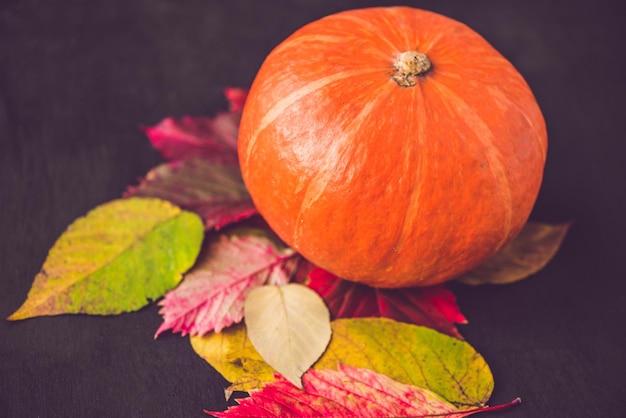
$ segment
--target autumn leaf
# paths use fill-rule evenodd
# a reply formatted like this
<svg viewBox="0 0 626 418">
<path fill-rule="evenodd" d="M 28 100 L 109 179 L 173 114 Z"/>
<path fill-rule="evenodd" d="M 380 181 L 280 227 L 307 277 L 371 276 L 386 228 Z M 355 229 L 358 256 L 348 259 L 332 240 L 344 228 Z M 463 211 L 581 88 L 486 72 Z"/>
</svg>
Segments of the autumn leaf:
<svg viewBox="0 0 626 418">
<path fill-rule="evenodd" d="M 248 93 L 248 89 L 235 87 L 228 87 L 224 89 L 224 94 L 227 99 L 229 103 L 229 111 L 232 113 L 241 113 L 243 109 Z"/>
<path fill-rule="evenodd" d="M 245 392 L 262 387 L 264 383 L 273 381 L 275 372 L 264 360 L 251 343 L 248 337 L 245 325 L 241 323 L 227 328 L 218 333 L 209 333 L 203 336 L 190 336 L 190 343 L 195 352 L 221 374 L 224 378 L 233 383 L 227 391 L 233 391 L 237 390 Z"/>
<path fill-rule="evenodd" d="M 237 154 L 237 138 L 241 113 L 247 94 L 247 89 L 227 88 L 225 94 L 230 104 L 230 111 L 218 113 L 215 118 L 186 116 L 181 118 L 166 118 L 156 125 L 143 128 L 152 144 L 166 160 L 182 160 L 192 158 L 204 158 L 214 162 L 236 165 L 238 161 Z"/>
<path fill-rule="evenodd" d="M 301 377 L 324 352 L 331 338 L 330 314 L 322 299 L 312 290 L 296 282 L 282 286 L 266 286 L 258 287 L 251 291 L 245 301 L 244 314 L 248 337 L 256 350 L 271 367 L 296 386 L 301 387 Z"/>
<path fill-rule="evenodd" d="M 462 338 L 454 323 L 468 323 L 458 307 L 454 295 L 442 285 L 426 287 L 395 289 L 379 289 L 341 279 L 322 269 L 317 268 L 311 271 L 307 285 L 320 294 L 325 301 L 334 318 L 385 317 L 401 321 L 429 327 L 457 338 Z"/>
<path fill-rule="evenodd" d="M 201 216 L 204 220 L 206 229 L 218 229 L 254 215 L 258 213 L 243 183 L 238 163 L 237 148 L 237 138 L 241 114 L 248 90 L 237 88 L 226 88 L 225 94 L 230 104 L 229 112 L 220 112 L 215 118 L 201 117 L 166 118 L 155 126 L 144 129 L 156 149 L 160 151 L 164 158 L 173 161 L 159 166 L 150 171 L 137 187 L 129 187 L 124 196 L 155 197 L 170 201 Z"/>
<path fill-rule="evenodd" d="M 424 388 L 437 394 L 447 401 L 460 407 L 481 406 L 489 399 L 494 385 L 492 374 L 483 357 L 469 344 L 426 327 L 403 323 L 384 318 L 360 318 L 356 319 L 339 319 L 331 322 L 332 338 L 324 354 L 312 367 L 317 370 L 337 368 L 340 364 L 369 369 L 403 383 Z M 248 391 L 260 388 L 263 382 L 273 381 L 273 369 L 264 362 L 260 354 L 255 350 L 247 336 L 245 327 L 242 323 L 225 330 L 220 334 L 208 334 L 203 337 L 194 337 L 190 339 L 194 351 L 233 384 L 232 389 Z"/>
<path fill-rule="evenodd" d="M 167 200 L 185 209 L 196 213 L 204 219 L 206 230 L 219 229 L 227 225 L 255 215 L 257 211 L 243 183 L 238 165 L 218 163 L 205 159 L 196 158 L 163 164 L 150 171 L 139 186 L 129 188 L 125 194 L 126 197 L 154 197 Z"/>
<path fill-rule="evenodd" d="M 475 269 L 465 274 L 457 280 L 463 283 L 471 285 L 490 284 L 509 284 L 525 278 L 542 270 L 554 256 L 558 250 L 572 223 L 550 224 L 528 222 L 518 236 L 493 257 Z"/>
<path fill-rule="evenodd" d="M 204 247 L 194 268 L 186 274 L 181 284 L 175 289 L 167 293 L 159 303 L 164 321 L 157 331 L 156 336 L 169 329 L 183 334 L 203 335 L 211 331 L 219 332 L 224 328 L 242 320 L 245 298 L 253 288 L 266 284 L 286 284 L 297 271 L 300 258 L 292 249 L 279 245 L 264 231 L 259 229 L 239 228 L 231 232 L 217 235 Z"/>
<path fill-rule="evenodd" d="M 338 370 L 310 370 L 302 377 L 304 389 L 299 389 L 278 375 L 275 381 L 252 393 L 251 397 L 239 400 L 239 405 L 231 407 L 225 412 L 204 411 L 219 418 L 263 416 L 264 417 L 299 417 L 303 418 L 336 417 L 462 417 L 481 412 L 505 408 L 520 403 L 519 398 L 508 404 L 492 407 L 485 407 L 463 410 L 452 405 L 427 389 L 404 384 L 370 370 L 339 365 Z"/>
<path fill-rule="evenodd" d="M 456 405 L 475 406 L 483 405 L 489 398 L 493 389 L 493 379 L 490 369 L 481 355 L 468 343 L 438 332 L 430 328 L 408 324 L 382 318 L 366 318 L 362 319 L 341 319 L 333 321 L 333 338 L 324 356 L 314 366 L 319 369 L 333 369 L 342 364 L 371 369 L 404 383 L 426 388 L 438 394 L 448 401 Z"/>
<path fill-rule="evenodd" d="M 7 319 L 15 320 L 44 315 L 54 315 L 68 313 L 80 313 L 104 315 L 138 310 L 178 284 L 184 272 L 192 266 L 199 252 L 203 238 L 202 222 L 196 215 L 162 200 L 133 198 L 116 200 L 100 206 L 73 222 L 54 244 L 23 305 Z"/>
</svg>

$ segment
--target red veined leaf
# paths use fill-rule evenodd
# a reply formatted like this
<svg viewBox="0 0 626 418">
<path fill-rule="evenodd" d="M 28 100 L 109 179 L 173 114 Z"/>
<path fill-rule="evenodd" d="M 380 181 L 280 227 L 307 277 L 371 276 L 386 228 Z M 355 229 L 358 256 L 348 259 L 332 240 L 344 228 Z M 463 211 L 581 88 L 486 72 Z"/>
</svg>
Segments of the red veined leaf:
<svg viewBox="0 0 626 418">
<path fill-rule="evenodd" d="M 340 365 L 339 370 L 309 370 L 303 377 L 303 390 L 299 389 L 280 375 L 276 375 L 276 380 L 257 391 L 251 393 L 251 397 L 238 400 L 239 404 L 223 412 L 204 411 L 220 418 L 259 416 L 268 417 L 365 417 L 463 417 L 477 413 L 509 407 L 520 403 L 519 398 L 508 404 L 491 407 L 482 407 L 462 410 L 447 402 L 432 392 L 426 389 L 397 382 L 386 376 L 369 370 Z"/>
<path fill-rule="evenodd" d="M 264 284 L 286 284 L 296 272 L 301 258 L 291 249 L 276 244 L 265 231 L 254 229 L 240 229 L 228 235 L 220 234 L 204 247 L 195 266 L 184 278 L 181 284 L 175 289 L 167 293 L 159 303 L 164 321 L 157 331 L 156 336 L 168 329 L 182 334 L 203 335 L 211 331 L 219 332 L 224 328 L 242 320 L 246 296 L 253 289 Z"/>
<path fill-rule="evenodd" d="M 457 338 L 462 338 L 455 325 L 457 323 L 464 324 L 468 321 L 461 312 L 457 305 L 455 296 L 443 285 L 424 287 L 393 289 L 379 289 L 341 279 L 331 273 L 319 268 L 314 268 L 309 275 L 308 286 L 318 292 L 326 302 L 333 318 L 385 317 L 400 321 L 429 327 Z"/>
</svg>

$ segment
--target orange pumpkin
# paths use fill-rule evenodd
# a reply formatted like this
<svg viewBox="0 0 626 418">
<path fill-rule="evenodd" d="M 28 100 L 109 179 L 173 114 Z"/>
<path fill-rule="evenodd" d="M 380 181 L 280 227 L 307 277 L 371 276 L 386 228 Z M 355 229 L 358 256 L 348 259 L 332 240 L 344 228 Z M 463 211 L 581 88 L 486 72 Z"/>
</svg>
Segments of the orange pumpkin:
<svg viewBox="0 0 626 418">
<path fill-rule="evenodd" d="M 435 284 L 455 277 L 485 261 L 516 236 L 528 218 L 540 188 L 547 150 L 547 136 L 543 116 L 529 87 L 517 70 L 482 37 L 462 23 L 432 12 L 404 7 L 357 9 L 331 15 L 300 28 L 271 52 L 256 75 L 243 111 L 239 135 L 239 155 L 244 181 L 259 211 L 278 235 L 306 258 L 340 277 L 378 287 L 399 287 Z"/>
</svg>

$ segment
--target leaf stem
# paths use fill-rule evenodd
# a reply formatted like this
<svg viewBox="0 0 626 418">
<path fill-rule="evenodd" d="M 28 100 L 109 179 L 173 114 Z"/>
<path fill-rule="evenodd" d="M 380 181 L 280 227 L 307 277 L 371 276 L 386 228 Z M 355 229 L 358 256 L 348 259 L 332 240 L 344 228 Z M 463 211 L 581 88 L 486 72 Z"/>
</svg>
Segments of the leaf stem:
<svg viewBox="0 0 626 418">
<path fill-rule="evenodd" d="M 490 406 L 486 406 L 478 408 L 449 413 L 426 415 L 419 417 L 413 417 L 416 418 L 444 417 L 465 414 L 473 414 L 485 412 L 491 412 L 508 408 L 522 403 L 521 398 L 518 397 L 513 400 L 507 403 L 498 405 Z"/>
</svg>

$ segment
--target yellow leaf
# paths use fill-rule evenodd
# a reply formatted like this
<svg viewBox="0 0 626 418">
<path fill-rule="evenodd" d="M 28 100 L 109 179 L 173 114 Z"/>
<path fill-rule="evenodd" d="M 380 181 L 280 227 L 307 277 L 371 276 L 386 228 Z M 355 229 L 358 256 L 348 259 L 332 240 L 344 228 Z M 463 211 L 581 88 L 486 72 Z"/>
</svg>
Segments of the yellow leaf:
<svg viewBox="0 0 626 418">
<path fill-rule="evenodd" d="M 190 336 L 190 342 L 195 352 L 217 370 L 227 380 L 233 383 L 234 390 L 248 391 L 262 387 L 263 382 L 273 381 L 274 370 L 264 361 L 262 357 L 254 348 L 247 335 L 245 325 L 239 324 L 223 330 L 219 333 L 210 333 L 203 336 Z"/>
<path fill-rule="evenodd" d="M 494 385 L 492 374 L 484 358 L 467 343 L 425 327 L 402 323 L 382 318 L 360 318 L 356 319 L 339 319 L 332 322 L 332 339 L 325 352 L 313 368 L 318 369 L 336 369 L 341 365 L 370 369 L 400 382 L 428 389 L 457 406 L 483 406 L 490 396 Z M 191 338 L 193 349 L 228 380 L 234 383 L 239 390 L 250 390 L 258 388 L 258 381 L 265 382 L 273 381 L 273 369 L 264 362 L 247 338 L 245 327 L 241 325 L 223 333 Z"/>
</svg>

